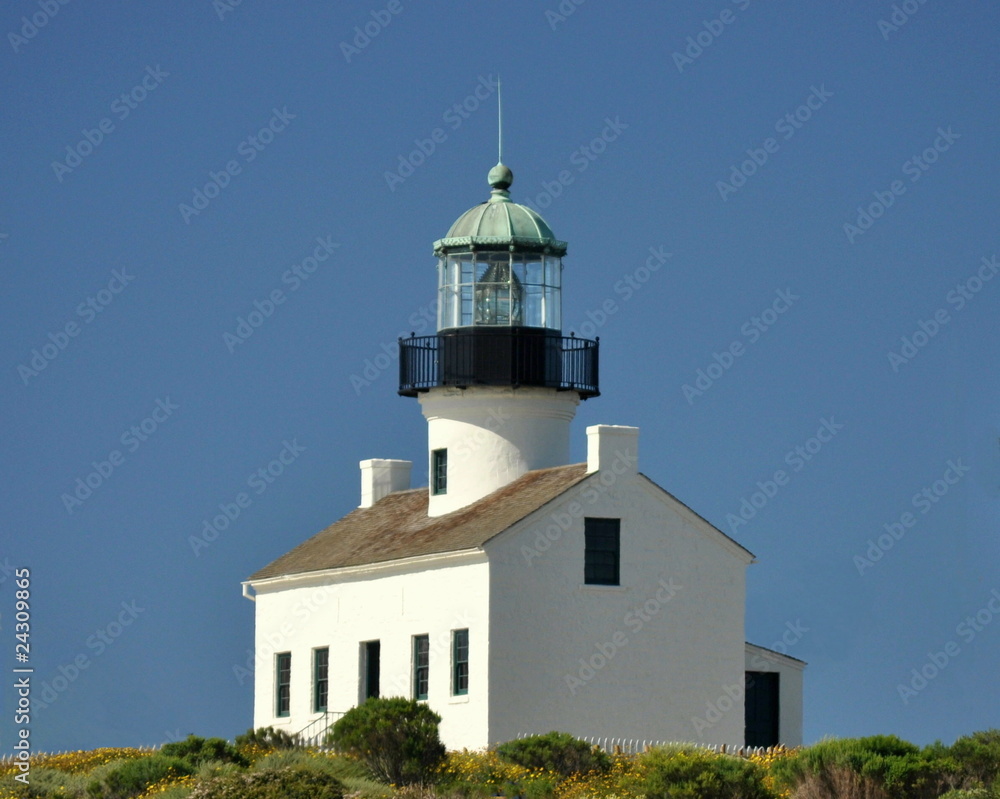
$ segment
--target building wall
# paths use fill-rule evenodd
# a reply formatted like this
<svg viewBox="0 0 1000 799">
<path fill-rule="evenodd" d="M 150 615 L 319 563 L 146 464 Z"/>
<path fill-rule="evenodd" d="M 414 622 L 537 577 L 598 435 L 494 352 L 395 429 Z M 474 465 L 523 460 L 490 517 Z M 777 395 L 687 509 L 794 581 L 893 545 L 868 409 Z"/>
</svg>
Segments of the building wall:
<svg viewBox="0 0 1000 799">
<path fill-rule="evenodd" d="M 256 600 L 256 650 L 254 727 L 273 726 L 297 733 L 323 714 L 312 712 L 312 649 L 329 646 L 329 710 L 345 711 L 359 703 L 361 687 L 361 642 L 381 640 L 381 696 L 412 696 L 412 636 L 429 634 L 430 654 L 428 705 L 442 716 L 441 735 L 446 747 L 485 746 L 487 735 L 488 564 L 481 552 L 469 558 L 422 559 L 407 570 L 371 568 L 297 583 L 294 588 L 276 580 L 259 585 Z M 470 629 L 469 690 L 466 696 L 451 697 L 451 630 Z M 276 717 L 275 660 L 280 652 L 291 652 L 291 711 L 289 717 Z"/>
<path fill-rule="evenodd" d="M 745 671 L 774 672 L 779 673 L 779 741 L 787 747 L 801 746 L 803 742 L 803 680 L 805 663 L 788 657 L 768 649 L 750 644 L 745 645 Z"/>
<path fill-rule="evenodd" d="M 561 730 L 580 736 L 608 736 L 737 744 L 743 742 L 743 705 L 705 727 L 696 728 L 696 722 L 728 686 L 744 684 L 745 569 L 750 557 L 642 477 L 627 473 L 627 465 L 610 464 L 485 547 L 491 559 L 490 650 L 491 693 L 489 714 L 491 744 L 520 734 Z M 621 518 L 621 587 L 584 586 L 584 517 Z"/>
</svg>

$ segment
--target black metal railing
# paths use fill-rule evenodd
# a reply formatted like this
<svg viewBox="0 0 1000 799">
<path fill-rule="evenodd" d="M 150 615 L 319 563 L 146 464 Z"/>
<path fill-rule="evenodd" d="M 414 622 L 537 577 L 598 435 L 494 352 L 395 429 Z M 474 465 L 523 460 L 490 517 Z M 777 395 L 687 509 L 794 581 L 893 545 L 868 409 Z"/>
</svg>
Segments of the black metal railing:
<svg viewBox="0 0 1000 799">
<path fill-rule="evenodd" d="M 414 336 L 399 340 L 400 395 L 415 396 L 420 392 L 439 386 L 467 387 L 477 385 L 510 386 L 536 386 L 577 391 L 585 399 L 599 395 L 598 355 L 599 340 L 565 337 L 556 332 L 534 328 L 511 327 L 502 329 L 464 328 L 429 336 Z"/>
</svg>

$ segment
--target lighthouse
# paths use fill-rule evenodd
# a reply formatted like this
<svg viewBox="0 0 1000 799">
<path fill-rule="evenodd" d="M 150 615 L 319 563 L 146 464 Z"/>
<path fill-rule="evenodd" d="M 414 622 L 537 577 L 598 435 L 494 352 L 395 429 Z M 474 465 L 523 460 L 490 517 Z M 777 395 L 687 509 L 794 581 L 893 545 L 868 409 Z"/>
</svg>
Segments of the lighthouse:
<svg viewBox="0 0 1000 799">
<path fill-rule="evenodd" d="M 499 162 L 488 174 L 490 197 L 459 216 L 445 236 L 433 243 L 437 264 L 437 334 L 400 339 L 400 395 L 417 398 L 428 424 L 428 516 L 440 516 L 466 506 L 532 471 L 569 463 L 569 428 L 579 402 L 599 395 L 598 370 L 599 341 L 563 335 L 561 300 L 563 259 L 568 249 L 536 211 L 510 200 L 511 169 Z"/>
<path fill-rule="evenodd" d="M 558 729 L 583 738 L 769 745 L 802 743 L 802 661 L 744 641 L 745 573 L 754 555 L 639 471 L 639 428 L 601 423 L 586 428 L 586 461 L 569 462 L 570 426 L 580 402 L 599 396 L 598 341 L 563 334 L 562 321 L 563 260 L 568 249 L 537 212 L 510 200 L 512 173 L 501 160 L 488 174 L 489 197 L 460 216 L 434 245 L 439 311 L 435 334 L 401 338 L 399 395 L 417 399 L 427 423 L 428 486 L 411 487 L 412 461 L 377 458 L 361 461 L 360 505 L 248 577 L 243 594 L 255 602 L 254 726 L 281 728 L 308 744 L 322 743 L 330 725 L 351 708 L 375 697 L 405 697 L 428 704 L 441 718 L 440 738 L 451 749 L 488 747 L 528 734 Z"/>
</svg>

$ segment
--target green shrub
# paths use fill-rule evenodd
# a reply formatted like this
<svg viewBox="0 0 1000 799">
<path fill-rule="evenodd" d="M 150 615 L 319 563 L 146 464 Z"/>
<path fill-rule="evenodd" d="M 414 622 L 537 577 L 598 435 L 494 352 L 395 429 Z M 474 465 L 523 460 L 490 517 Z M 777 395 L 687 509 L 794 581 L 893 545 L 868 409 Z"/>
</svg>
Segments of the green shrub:
<svg viewBox="0 0 1000 799">
<path fill-rule="evenodd" d="M 444 758 L 445 749 L 439 738 L 438 727 L 441 718 L 426 705 L 413 700 L 397 698 L 371 698 L 349 711 L 334 724 L 326 740 L 339 750 L 359 758 L 366 764 L 376 778 L 393 784 L 400 785 L 429 781 L 434 771 Z"/>
<path fill-rule="evenodd" d="M 302 748 L 274 750 L 256 761 L 253 766 L 253 770 L 286 768 L 312 770 L 328 774 L 338 779 L 349 793 L 359 795 L 365 799 L 383 799 L 389 795 L 390 789 L 384 783 L 373 781 L 363 763 L 355 759 L 338 754 Z"/>
<path fill-rule="evenodd" d="M 189 799 L 343 799 L 344 790 L 342 784 L 334 777 L 321 771 L 298 768 L 252 770 L 213 778 L 196 786 L 189 795 Z"/>
<path fill-rule="evenodd" d="M 232 763 L 243 766 L 247 765 L 247 759 L 238 752 L 236 748 L 223 739 L 217 737 L 207 739 L 191 734 L 183 741 L 169 743 L 162 746 L 159 753 L 164 756 L 181 758 L 193 766 L 209 761 L 218 761 Z"/>
<path fill-rule="evenodd" d="M 858 777 L 856 790 L 883 795 L 891 799 L 935 799 L 946 789 L 954 786 L 957 776 L 957 766 L 953 760 L 929 749 L 922 751 L 916 746 L 894 736 L 872 736 L 863 738 L 831 739 L 819 742 L 775 763 L 771 770 L 778 785 L 792 790 L 808 784 L 813 795 L 819 797 L 840 797 L 844 791 L 845 771 Z"/>
<path fill-rule="evenodd" d="M 149 785 L 169 777 L 178 777 L 192 774 L 195 770 L 188 761 L 178 758 L 159 754 L 152 756 L 123 762 L 96 779 L 91 780 L 87 787 L 88 793 L 96 799 L 129 799 L 144 792 Z"/>
<path fill-rule="evenodd" d="M 638 757 L 633 792 L 644 795 L 649 799 L 747 799 L 773 799 L 773 795 L 764 784 L 764 771 L 760 766 L 746 759 L 727 755 L 718 755 L 701 749 L 672 747 L 651 750 Z"/>
<path fill-rule="evenodd" d="M 271 727 L 262 727 L 257 729 L 249 728 L 245 734 L 237 736 L 236 741 L 237 749 L 255 748 L 269 750 L 289 749 L 303 746 L 302 742 L 297 735 L 292 735 L 285 731 Z"/>
<path fill-rule="evenodd" d="M 1000 729 L 983 730 L 958 738 L 948 751 L 964 775 L 973 781 L 984 786 L 993 785 L 1000 777 Z"/>
<path fill-rule="evenodd" d="M 593 771 L 607 771 L 611 765 L 611 759 L 604 751 L 566 733 L 553 731 L 546 734 L 531 736 L 504 743 L 497 747 L 497 753 L 502 760 L 533 769 L 542 768 L 566 776 L 577 773 L 585 773 Z"/>
<path fill-rule="evenodd" d="M 9 782 L 15 796 L 33 799 L 49 799 L 49 797 L 63 797 L 67 799 L 83 799 L 87 796 L 86 787 L 90 780 L 86 775 L 70 773 L 52 768 L 40 767 L 36 766 L 30 769 L 30 782 L 26 785 L 19 782 Z"/>
</svg>

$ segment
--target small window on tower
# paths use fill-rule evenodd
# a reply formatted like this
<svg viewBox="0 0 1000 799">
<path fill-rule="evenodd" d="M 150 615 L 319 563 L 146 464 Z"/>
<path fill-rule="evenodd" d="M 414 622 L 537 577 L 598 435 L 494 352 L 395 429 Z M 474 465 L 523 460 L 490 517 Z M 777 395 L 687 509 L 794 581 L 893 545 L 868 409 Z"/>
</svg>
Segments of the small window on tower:
<svg viewBox="0 0 1000 799">
<path fill-rule="evenodd" d="M 447 493 L 447 449 L 432 450 L 431 469 L 431 479 L 432 493 L 436 495 Z"/>
</svg>

